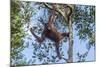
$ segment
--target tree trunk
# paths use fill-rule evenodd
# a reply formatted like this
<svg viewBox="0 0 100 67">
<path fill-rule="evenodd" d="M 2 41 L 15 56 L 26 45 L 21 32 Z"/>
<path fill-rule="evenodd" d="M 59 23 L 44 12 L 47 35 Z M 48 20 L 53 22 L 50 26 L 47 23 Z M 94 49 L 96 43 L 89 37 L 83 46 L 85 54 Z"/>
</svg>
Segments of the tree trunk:
<svg viewBox="0 0 100 67">
<path fill-rule="evenodd" d="M 69 23 L 68 27 L 69 31 L 69 43 L 68 56 L 68 61 L 66 62 L 70 63 L 73 62 L 73 29 L 71 19 L 71 17 L 68 22 Z"/>
</svg>

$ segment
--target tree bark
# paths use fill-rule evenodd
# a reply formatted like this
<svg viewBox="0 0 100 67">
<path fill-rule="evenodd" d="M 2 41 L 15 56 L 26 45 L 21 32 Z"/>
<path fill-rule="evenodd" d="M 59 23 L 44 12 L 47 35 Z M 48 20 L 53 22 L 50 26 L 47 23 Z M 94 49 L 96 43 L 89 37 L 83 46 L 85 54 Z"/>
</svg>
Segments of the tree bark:
<svg viewBox="0 0 100 67">
<path fill-rule="evenodd" d="M 69 20 L 68 30 L 69 28 L 69 43 L 68 56 L 68 61 L 66 62 L 70 63 L 73 62 L 73 30 L 71 18 Z"/>
</svg>

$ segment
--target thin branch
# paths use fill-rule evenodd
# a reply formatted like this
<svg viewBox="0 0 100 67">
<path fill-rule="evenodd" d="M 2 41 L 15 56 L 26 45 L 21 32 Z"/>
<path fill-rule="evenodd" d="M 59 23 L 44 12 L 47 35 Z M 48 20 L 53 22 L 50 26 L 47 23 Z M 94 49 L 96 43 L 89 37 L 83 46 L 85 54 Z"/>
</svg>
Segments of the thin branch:
<svg viewBox="0 0 100 67">
<path fill-rule="evenodd" d="M 55 11 L 59 13 L 61 15 L 62 15 L 66 22 L 68 22 L 67 16 L 65 14 L 60 8 L 59 9 L 57 4 L 56 7 Z M 54 8 L 46 3 L 43 4 L 48 8 L 52 10 Z M 70 7 L 70 6 L 69 5 L 69 7 Z M 71 6 L 71 8 L 72 8 L 72 7 Z"/>
</svg>

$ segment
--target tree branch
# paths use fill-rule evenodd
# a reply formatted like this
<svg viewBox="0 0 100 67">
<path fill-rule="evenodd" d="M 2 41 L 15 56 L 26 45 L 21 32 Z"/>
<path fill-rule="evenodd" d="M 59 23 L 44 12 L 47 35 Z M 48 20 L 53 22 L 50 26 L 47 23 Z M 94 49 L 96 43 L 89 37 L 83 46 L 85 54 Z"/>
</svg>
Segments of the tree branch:
<svg viewBox="0 0 100 67">
<path fill-rule="evenodd" d="M 70 11 L 66 10 L 68 11 L 64 11 L 67 9 L 62 7 L 60 9 L 59 5 L 55 5 L 55 11 L 61 15 L 62 15 L 66 22 L 68 22 L 67 16 L 65 12 L 68 12 Z M 44 3 L 44 5 L 48 8 L 52 10 L 54 8 L 52 6 L 47 4 L 48 3 Z M 73 5 L 66 5 L 69 7 L 73 9 Z M 62 8 L 65 9 L 63 12 Z"/>
</svg>

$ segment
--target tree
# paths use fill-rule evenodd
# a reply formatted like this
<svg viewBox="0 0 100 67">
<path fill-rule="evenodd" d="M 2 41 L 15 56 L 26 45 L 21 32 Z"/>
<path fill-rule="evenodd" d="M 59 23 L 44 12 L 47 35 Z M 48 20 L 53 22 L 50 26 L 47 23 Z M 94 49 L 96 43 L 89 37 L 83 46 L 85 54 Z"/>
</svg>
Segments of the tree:
<svg viewBox="0 0 100 67">
<path fill-rule="evenodd" d="M 23 54 L 21 52 L 25 49 L 27 45 L 24 45 L 24 38 L 26 35 L 26 33 L 24 29 L 25 24 L 28 23 L 30 18 L 32 14 L 32 12 L 28 12 L 29 6 L 30 8 L 29 3 L 24 3 L 23 5 L 23 2 L 20 2 L 16 0 L 11 0 L 11 65 L 18 65 L 22 63 L 23 64 L 27 62 L 24 60 L 22 60 Z M 23 8 L 23 12 L 22 10 Z M 26 6 L 28 7 L 25 7 Z"/>
<path fill-rule="evenodd" d="M 21 21 L 19 14 L 20 11 L 19 6 L 19 2 L 17 1 L 11 0 L 11 65 L 16 64 L 17 64 L 17 60 L 21 58 L 23 56 L 20 54 L 20 50 L 21 51 L 25 48 L 21 45 L 23 45 L 22 36 L 23 38 L 24 34 L 22 27 L 22 23 L 20 23 Z"/>
</svg>

